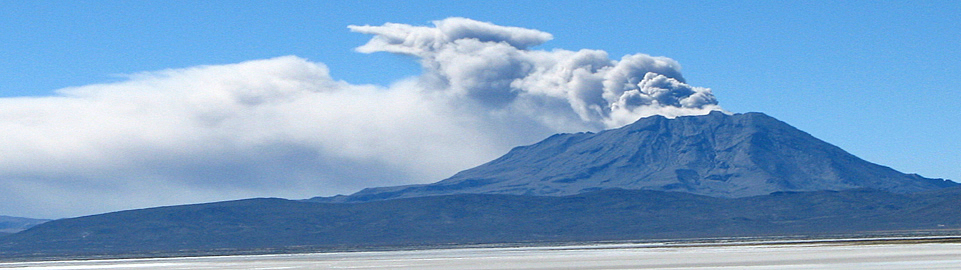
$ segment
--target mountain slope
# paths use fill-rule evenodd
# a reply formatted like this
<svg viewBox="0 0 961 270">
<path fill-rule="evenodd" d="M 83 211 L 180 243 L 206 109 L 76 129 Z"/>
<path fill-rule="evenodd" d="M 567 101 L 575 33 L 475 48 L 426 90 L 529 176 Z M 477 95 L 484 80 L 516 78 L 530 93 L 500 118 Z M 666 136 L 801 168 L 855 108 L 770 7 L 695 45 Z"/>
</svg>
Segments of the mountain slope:
<svg viewBox="0 0 961 270">
<path fill-rule="evenodd" d="M 542 195 L 560 196 L 611 188 L 675 191 L 718 197 L 733 198 L 768 194 L 780 191 L 808 191 L 868 188 L 900 193 L 906 193 L 937 189 L 957 185 L 951 181 L 924 178 L 917 175 L 904 174 L 887 167 L 867 162 L 791 126 L 761 113 L 750 113 L 729 115 L 716 111 L 707 115 L 679 117 L 674 119 L 656 116 L 641 119 L 626 127 L 594 133 L 559 134 L 532 145 L 516 148 L 496 160 L 459 173 L 448 179 L 432 184 L 366 189 L 349 196 L 311 199 L 318 202 L 351 202 L 466 193 L 493 194 Z"/>
<path fill-rule="evenodd" d="M 29 228 L 36 225 L 49 221 L 45 219 L 37 219 L 17 217 L 4 216 L 0 216 L 0 236 L 7 234 L 19 232 Z"/>
<path fill-rule="evenodd" d="M 957 215 L 957 202 L 961 197 L 961 188 L 951 188 L 937 193 L 899 194 L 873 190 L 798 192 L 781 192 L 769 195 L 740 198 L 719 198 L 676 192 L 613 189 L 568 196 L 534 196 L 471 194 L 426 197 L 348 204 L 311 203 L 278 199 L 257 199 L 134 210 L 52 221 L 0 239 L 0 258 L 40 256 L 87 256 L 101 254 L 139 254 L 149 256 L 314 250 L 487 243 L 533 243 L 537 242 L 627 240 L 778 235 L 823 235 L 893 230 L 961 229 L 961 216 Z"/>
</svg>

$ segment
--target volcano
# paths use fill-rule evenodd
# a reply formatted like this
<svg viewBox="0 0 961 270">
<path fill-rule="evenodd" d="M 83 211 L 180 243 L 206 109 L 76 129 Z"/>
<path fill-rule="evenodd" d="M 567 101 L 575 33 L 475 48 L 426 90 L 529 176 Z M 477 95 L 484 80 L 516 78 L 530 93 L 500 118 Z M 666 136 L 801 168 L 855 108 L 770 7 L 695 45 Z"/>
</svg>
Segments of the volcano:
<svg viewBox="0 0 961 270">
<path fill-rule="evenodd" d="M 533 145 L 514 148 L 502 157 L 477 167 L 460 172 L 450 178 L 433 184 L 370 188 L 348 196 L 320 197 L 310 200 L 328 202 L 354 202 L 456 194 L 503 194 L 549 196 L 562 196 L 613 188 L 635 190 L 675 191 L 722 198 L 737 198 L 770 194 L 776 192 L 835 191 L 866 188 L 896 193 L 910 193 L 954 186 L 954 182 L 902 173 L 890 168 L 866 161 L 779 120 L 761 113 L 730 114 L 714 111 L 707 115 L 679 117 L 672 119 L 661 116 L 643 118 L 628 126 L 596 133 L 557 134 Z"/>
<path fill-rule="evenodd" d="M 0 236 L 0 258 L 81 258 L 181 256 L 423 248 L 481 244 L 581 243 L 595 241 L 635 241 L 715 237 L 836 237 L 841 234 L 871 237 L 886 233 L 928 235 L 961 233 L 961 187 L 952 181 L 926 178 L 868 162 L 762 113 L 730 114 L 715 112 L 706 115 L 669 118 L 658 116 L 644 118 L 628 126 L 596 133 L 558 134 L 530 146 L 517 147 L 500 158 L 433 184 L 370 188 L 348 196 L 320 197 L 306 200 L 254 199 L 141 209 L 50 221 L 15 234 Z"/>
</svg>

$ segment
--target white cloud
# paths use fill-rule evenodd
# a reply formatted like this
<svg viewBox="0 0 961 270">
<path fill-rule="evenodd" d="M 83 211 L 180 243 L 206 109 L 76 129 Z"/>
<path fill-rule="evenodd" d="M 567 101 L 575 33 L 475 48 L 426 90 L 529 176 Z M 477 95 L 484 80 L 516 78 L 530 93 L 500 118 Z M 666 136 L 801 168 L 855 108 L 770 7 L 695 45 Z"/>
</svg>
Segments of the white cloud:
<svg viewBox="0 0 961 270">
<path fill-rule="evenodd" d="M 508 27 L 462 18 L 455 17 L 433 22 L 435 27 L 412 26 L 404 24 L 388 23 L 381 26 L 348 26 L 353 31 L 376 36 L 367 44 L 356 49 L 366 53 L 380 51 L 425 56 L 435 50 L 446 47 L 459 40 L 474 40 L 484 43 L 505 43 L 513 47 L 520 49 L 538 45 L 552 39 L 551 34 L 535 30 L 516 27 Z"/>
<path fill-rule="evenodd" d="M 353 31 L 374 35 L 370 42 L 358 48 L 358 52 L 390 52 L 420 57 L 425 73 L 385 87 L 352 84 L 331 78 L 325 65 L 290 56 L 225 65 L 166 70 L 131 75 L 127 81 L 62 89 L 56 97 L 0 98 L 0 180 L 0 214 L 39 217 L 60 217 L 140 207 L 262 196 L 297 198 L 353 192 L 365 187 L 437 181 L 456 172 L 497 157 L 511 147 L 536 141 L 552 133 L 605 129 L 629 123 L 640 117 L 655 114 L 671 116 L 706 113 L 719 108 L 710 90 L 685 84 L 675 60 L 638 54 L 611 61 L 603 50 L 536 50 L 528 49 L 551 39 L 551 34 L 529 29 L 499 26 L 460 17 L 434 22 L 434 27 L 387 24 L 380 26 L 350 26 Z"/>
</svg>

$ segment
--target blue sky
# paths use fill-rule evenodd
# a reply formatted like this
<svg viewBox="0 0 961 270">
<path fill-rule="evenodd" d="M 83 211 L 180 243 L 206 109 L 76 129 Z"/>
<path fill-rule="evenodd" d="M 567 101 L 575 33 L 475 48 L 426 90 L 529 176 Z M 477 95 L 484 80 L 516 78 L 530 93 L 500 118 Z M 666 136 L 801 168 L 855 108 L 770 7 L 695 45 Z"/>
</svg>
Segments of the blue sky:
<svg viewBox="0 0 961 270">
<path fill-rule="evenodd" d="M 961 81 L 961 3 L 954 1 L 907 1 L 903 2 L 853 1 L 821 2 L 793 1 L 679 1 L 675 3 L 636 1 L 606 1 L 602 3 L 583 1 L 452 1 L 448 3 L 376 1 L 4 1 L 0 7 L 0 104 L 64 95 L 59 89 L 129 81 L 129 74 L 196 67 L 226 65 L 290 55 L 328 67 L 331 78 L 355 85 L 371 84 L 386 88 L 422 72 L 415 56 L 378 52 L 367 54 L 353 51 L 371 39 L 370 35 L 349 31 L 348 25 L 381 25 L 388 22 L 422 26 L 450 17 L 463 17 L 499 25 L 534 29 L 552 34 L 553 39 L 530 49 L 549 51 L 590 49 L 606 51 L 612 60 L 636 53 L 668 57 L 680 63 L 686 84 L 711 89 L 720 106 L 731 112 L 762 111 L 867 160 L 902 171 L 930 177 L 961 180 Z M 58 217 L 124 208 L 231 198 L 257 194 L 245 191 L 171 200 L 146 200 L 136 203 L 104 202 L 105 207 L 42 212 L 53 206 L 30 202 L 30 213 L 8 209 L 0 214 Z M 513 134 L 518 138 L 490 143 L 490 151 L 476 155 L 486 158 L 513 144 L 532 143 L 535 136 Z M 303 189 L 314 195 L 330 195 L 355 191 L 360 186 L 342 184 L 329 190 L 319 187 Z M 413 172 L 398 183 L 435 181 L 458 164 L 435 175 Z M 371 164 L 351 159 L 332 162 L 346 166 L 362 167 Z M 302 196 L 306 194 L 277 191 L 262 196 Z M 394 174 L 386 170 L 363 177 L 381 177 Z M 375 181 L 363 184 L 382 185 L 393 182 Z M 78 178 L 97 178 L 92 173 Z M 244 189 L 229 184 L 227 189 Z M 41 186 L 33 186 L 29 190 L 42 190 Z"/>
</svg>

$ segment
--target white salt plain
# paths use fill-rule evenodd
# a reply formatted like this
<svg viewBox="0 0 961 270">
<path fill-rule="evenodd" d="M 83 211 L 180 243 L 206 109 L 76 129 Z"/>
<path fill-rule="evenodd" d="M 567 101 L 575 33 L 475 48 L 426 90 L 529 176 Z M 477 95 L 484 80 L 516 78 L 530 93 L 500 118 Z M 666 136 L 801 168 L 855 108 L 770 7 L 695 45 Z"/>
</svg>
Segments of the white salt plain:
<svg viewBox="0 0 961 270">
<path fill-rule="evenodd" d="M 299 254 L 141 259 L 69 261 L 0 263 L 0 269 L 44 270 L 81 269 L 343 269 L 961 269 L 961 243 L 886 244 L 866 245 L 830 243 L 811 244 L 709 245 L 705 246 L 655 247 L 648 245 L 603 245 L 552 247 L 440 249 L 430 250 Z"/>
</svg>

